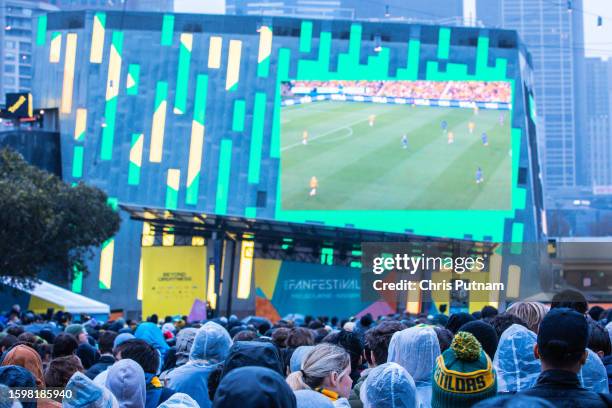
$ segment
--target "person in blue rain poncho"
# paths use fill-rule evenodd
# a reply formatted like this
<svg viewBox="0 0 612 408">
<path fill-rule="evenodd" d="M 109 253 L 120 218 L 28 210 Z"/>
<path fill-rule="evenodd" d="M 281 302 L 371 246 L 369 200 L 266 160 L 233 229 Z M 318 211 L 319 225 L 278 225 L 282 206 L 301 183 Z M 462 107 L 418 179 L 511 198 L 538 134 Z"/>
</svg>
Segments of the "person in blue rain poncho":
<svg viewBox="0 0 612 408">
<path fill-rule="evenodd" d="M 144 322 L 139 325 L 136 330 L 134 335 L 137 339 L 141 339 L 145 341 L 154 347 L 160 354 L 162 362 L 170 347 L 168 345 L 165 340 L 161 331 L 157 325 L 153 323 L 149 322 Z"/>
<path fill-rule="evenodd" d="M 66 387 L 66 395 L 62 402 L 62 408 L 119 408 L 118 402 L 112 393 L 106 388 L 97 385 L 84 374 L 80 372 L 76 372 L 69 381 Z"/>
<path fill-rule="evenodd" d="M 589 349 L 587 349 L 588 354 L 586 362 L 582 367 L 578 375 L 578 376 L 583 387 L 591 391 L 599 393 L 609 393 L 607 372 L 605 367 L 596 353 Z"/>
<path fill-rule="evenodd" d="M 412 378 L 403 367 L 395 363 L 386 363 L 372 369 L 366 380 L 360 390 L 360 396 L 365 408 L 417 408 L 419 405 L 416 386 Z"/>
<path fill-rule="evenodd" d="M 216 323 L 212 322 L 208 322 L 197 331 L 189 355 L 189 361 L 185 364 L 175 369 L 168 374 L 167 379 L 167 386 L 175 391 L 187 394 L 193 398 L 201 408 L 206 408 L 211 406 L 208 391 L 208 377 L 227 356 L 232 345 L 232 341 L 227 331 L 223 327 Z"/>
<path fill-rule="evenodd" d="M 140 365 L 131 359 L 124 359 L 117 362 L 110 367 L 106 380 L 106 386 L 113 394 L 117 398 L 120 408 L 144 408 L 146 399 L 145 373 Z"/>
<path fill-rule="evenodd" d="M 425 408 L 431 407 L 432 385 L 432 374 L 436 359 L 441 353 L 436 333 L 431 327 L 425 326 L 415 326 L 395 333 L 392 338 L 389 347 L 387 362 L 393 362 L 398 364 L 404 368 L 411 376 L 416 384 L 417 392 L 421 406 Z M 414 357 L 419 355 L 419 359 Z"/>
<path fill-rule="evenodd" d="M 533 332 L 523 326 L 514 324 L 507 329 L 503 333 L 498 344 L 498 347 L 493 360 L 493 364 L 497 375 L 498 393 L 515 393 L 532 387 L 535 383 L 541 371 L 541 365 L 540 360 L 535 358 L 534 351 L 534 346 L 537 342 L 537 335 Z"/>
</svg>

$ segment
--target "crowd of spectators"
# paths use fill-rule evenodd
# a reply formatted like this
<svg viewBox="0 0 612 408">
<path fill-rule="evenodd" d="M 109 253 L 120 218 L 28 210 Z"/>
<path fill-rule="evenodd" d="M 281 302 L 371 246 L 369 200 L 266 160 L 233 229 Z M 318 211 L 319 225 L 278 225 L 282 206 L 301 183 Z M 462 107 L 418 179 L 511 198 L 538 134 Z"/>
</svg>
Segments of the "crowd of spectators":
<svg viewBox="0 0 612 408">
<path fill-rule="evenodd" d="M 555 295 L 550 305 L 534 302 L 516 302 L 501 313 L 490 305 L 475 313 L 409 315 L 404 313 L 373 318 L 369 314 L 349 319 L 306 316 L 272 322 L 258 316 L 239 320 L 236 316 L 215 318 L 202 322 L 187 322 L 185 317 L 167 317 L 161 322 L 155 314 L 143 322 L 120 319 L 102 323 L 84 316 L 78 324 L 68 312 L 44 317 L 16 306 L 3 316 L 0 331 L 0 407 L 135 408 L 221 407 L 234 408 L 281 408 L 342 407 L 346 408 L 537 407 L 611 407 L 612 403 L 609 393 L 612 386 L 612 311 L 596 306 L 590 307 L 580 292 L 568 290 Z M 70 397 L 19 401 L 11 399 L 8 387 L 57 388 L 72 392 Z"/>
<path fill-rule="evenodd" d="M 332 80 L 328 81 L 292 81 L 290 85 L 283 88 L 283 95 L 288 96 L 293 87 L 309 90 L 316 93 L 316 88 L 331 89 L 337 89 L 339 93 L 354 94 L 365 96 L 392 97 L 434 100 L 450 100 L 476 102 L 492 102 L 511 103 L 511 89 L 509 83 L 496 81 L 425 81 L 421 80 L 413 81 L 400 80 L 396 81 L 351 81 Z"/>
</svg>

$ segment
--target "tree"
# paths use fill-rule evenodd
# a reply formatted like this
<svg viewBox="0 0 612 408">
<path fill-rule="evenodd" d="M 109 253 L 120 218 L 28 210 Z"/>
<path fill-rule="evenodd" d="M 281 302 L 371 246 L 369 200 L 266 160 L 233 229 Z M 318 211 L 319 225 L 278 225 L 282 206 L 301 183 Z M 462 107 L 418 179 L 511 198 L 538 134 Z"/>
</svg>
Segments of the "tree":
<svg viewBox="0 0 612 408">
<path fill-rule="evenodd" d="M 27 163 L 21 155 L 10 149 L 0 149 L 0 276 L 22 286 L 28 286 L 37 281 L 37 276 L 44 268 L 56 272 L 63 281 L 75 271 L 87 273 L 86 260 L 92 256 L 94 247 L 99 246 L 118 232 L 121 220 L 119 214 L 108 205 L 106 193 L 97 188 L 81 183 L 71 186 L 52 174 Z"/>
</svg>

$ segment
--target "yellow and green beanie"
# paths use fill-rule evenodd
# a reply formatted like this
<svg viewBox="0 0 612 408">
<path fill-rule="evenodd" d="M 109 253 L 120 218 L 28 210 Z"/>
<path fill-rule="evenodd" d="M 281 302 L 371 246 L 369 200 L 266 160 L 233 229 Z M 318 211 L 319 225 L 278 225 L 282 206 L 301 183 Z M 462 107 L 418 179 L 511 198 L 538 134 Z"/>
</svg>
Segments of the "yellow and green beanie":
<svg viewBox="0 0 612 408">
<path fill-rule="evenodd" d="M 479 342 L 472 334 L 465 332 L 458 332 L 452 342 L 450 348 L 437 358 L 433 374 L 432 395 L 432 408 L 453 408 L 470 407 L 480 401 L 495 396 L 497 392 L 496 376 L 490 359 L 483 350 Z"/>
</svg>

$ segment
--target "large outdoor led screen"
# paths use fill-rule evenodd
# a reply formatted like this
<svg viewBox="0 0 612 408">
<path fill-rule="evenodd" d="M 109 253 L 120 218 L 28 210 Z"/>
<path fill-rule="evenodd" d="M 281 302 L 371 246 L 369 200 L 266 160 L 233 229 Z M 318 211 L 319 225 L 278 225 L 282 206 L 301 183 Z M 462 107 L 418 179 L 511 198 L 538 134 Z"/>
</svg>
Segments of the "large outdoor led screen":
<svg viewBox="0 0 612 408">
<path fill-rule="evenodd" d="M 281 86 L 281 205 L 284 210 L 507 210 L 512 209 L 511 87 L 509 82 L 457 81 L 356 81 L 329 80 L 325 81 L 286 81 Z"/>
</svg>

